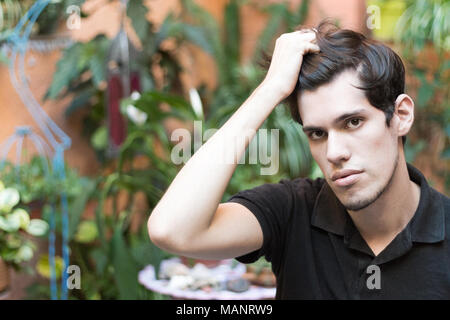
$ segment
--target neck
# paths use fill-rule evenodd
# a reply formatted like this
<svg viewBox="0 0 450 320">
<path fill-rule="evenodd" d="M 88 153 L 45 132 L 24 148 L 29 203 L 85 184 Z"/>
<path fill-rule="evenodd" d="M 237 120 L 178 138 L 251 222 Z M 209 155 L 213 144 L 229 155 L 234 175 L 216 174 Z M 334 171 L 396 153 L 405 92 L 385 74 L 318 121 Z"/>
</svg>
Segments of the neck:
<svg viewBox="0 0 450 320">
<path fill-rule="evenodd" d="M 353 211 L 348 212 L 360 233 L 375 253 L 379 252 L 393 240 L 397 234 L 401 232 L 412 218 L 417 209 L 420 197 L 420 187 L 410 180 L 405 159 L 402 151 L 399 155 L 399 160 L 394 175 L 390 184 L 382 195 L 373 203 L 369 206 L 357 212 Z"/>
</svg>

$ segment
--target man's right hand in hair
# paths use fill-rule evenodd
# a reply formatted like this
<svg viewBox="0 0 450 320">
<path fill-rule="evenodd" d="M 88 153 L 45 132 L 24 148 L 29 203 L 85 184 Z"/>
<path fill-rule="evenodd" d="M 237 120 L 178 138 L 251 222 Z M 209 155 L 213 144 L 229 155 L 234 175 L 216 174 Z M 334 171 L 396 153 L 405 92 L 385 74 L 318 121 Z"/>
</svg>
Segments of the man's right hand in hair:
<svg viewBox="0 0 450 320">
<path fill-rule="evenodd" d="M 209 259 L 222 259 L 236 257 L 261 248 L 263 241 L 262 229 L 253 213 L 243 205 L 236 203 L 220 203 L 226 188 L 240 159 L 245 153 L 246 148 L 258 129 L 278 104 L 292 92 L 296 84 L 302 61 L 303 54 L 312 51 L 318 51 L 318 47 L 313 42 L 316 34 L 310 32 L 295 32 L 282 35 L 277 41 L 270 67 L 264 80 L 230 118 L 189 160 L 179 172 L 153 211 L 148 221 L 149 236 L 154 243 L 166 251 L 194 258 Z M 223 153 L 224 148 L 234 156 L 235 162 L 216 161 L 216 156 Z M 240 143 L 245 136 L 245 143 Z"/>
<path fill-rule="evenodd" d="M 320 50 L 318 46 L 315 42 L 316 36 L 312 30 L 302 30 L 289 33 L 282 34 L 277 40 L 269 69 L 263 83 L 263 85 L 274 89 L 280 96 L 280 101 L 283 100 L 292 93 L 296 85 L 303 59 L 304 54 L 311 52 L 319 52 Z"/>
</svg>

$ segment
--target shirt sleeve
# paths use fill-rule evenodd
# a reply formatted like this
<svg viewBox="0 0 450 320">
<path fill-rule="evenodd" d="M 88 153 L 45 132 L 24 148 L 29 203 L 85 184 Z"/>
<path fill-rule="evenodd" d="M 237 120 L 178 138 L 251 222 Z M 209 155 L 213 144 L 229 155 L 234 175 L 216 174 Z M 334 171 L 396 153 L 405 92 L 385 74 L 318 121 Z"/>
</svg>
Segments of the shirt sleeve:
<svg viewBox="0 0 450 320">
<path fill-rule="evenodd" d="M 254 214 L 260 225 L 263 233 L 263 244 L 261 248 L 242 256 L 235 258 L 242 263 L 251 263 L 264 255 L 267 261 L 271 262 L 278 259 L 284 247 L 286 229 L 291 215 L 293 198 L 289 179 L 282 179 L 279 183 L 262 185 L 255 188 L 241 191 L 231 197 L 227 202 L 239 203 L 247 208 Z"/>
</svg>

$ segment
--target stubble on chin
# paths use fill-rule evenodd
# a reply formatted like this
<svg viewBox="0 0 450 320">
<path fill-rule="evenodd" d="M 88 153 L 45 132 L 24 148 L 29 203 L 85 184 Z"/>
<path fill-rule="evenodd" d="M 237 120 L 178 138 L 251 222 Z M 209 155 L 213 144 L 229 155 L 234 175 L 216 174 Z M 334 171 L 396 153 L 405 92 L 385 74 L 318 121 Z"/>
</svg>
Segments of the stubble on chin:
<svg viewBox="0 0 450 320">
<path fill-rule="evenodd" d="M 372 194 L 364 198 L 356 199 L 352 201 L 347 201 L 346 203 L 342 203 L 347 210 L 352 211 L 359 211 L 366 208 L 372 204 L 380 198 L 384 193 L 389 191 L 389 189 L 392 184 L 393 179 L 395 175 L 398 164 L 398 153 L 397 155 L 390 176 L 387 182 Z"/>
</svg>

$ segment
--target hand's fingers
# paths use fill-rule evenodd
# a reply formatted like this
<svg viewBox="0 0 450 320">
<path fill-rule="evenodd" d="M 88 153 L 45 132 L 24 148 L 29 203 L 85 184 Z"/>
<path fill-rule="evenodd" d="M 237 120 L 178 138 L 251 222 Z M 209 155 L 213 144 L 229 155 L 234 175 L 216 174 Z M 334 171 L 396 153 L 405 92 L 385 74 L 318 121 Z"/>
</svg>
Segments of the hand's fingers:
<svg viewBox="0 0 450 320">
<path fill-rule="evenodd" d="M 308 34 L 315 35 L 316 33 L 316 31 L 312 29 L 303 29 L 296 31 L 293 33 Z"/>
<path fill-rule="evenodd" d="M 305 33 L 305 36 L 307 36 L 306 41 L 309 41 L 314 44 L 317 44 L 317 40 L 316 33 L 314 31 L 310 30 L 309 32 Z"/>
<path fill-rule="evenodd" d="M 314 31 L 310 29 L 305 29 L 294 32 L 298 35 L 301 35 L 303 41 L 306 41 L 304 45 L 308 46 L 308 50 L 305 50 L 305 52 L 316 52 L 320 51 L 320 49 L 317 45 L 317 40 L 315 31 Z M 312 46 L 309 45 L 311 44 Z"/>
<path fill-rule="evenodd" d="M 318 45 L 313 43 L 305 43 L 304 46 L 304 53 L 313 52 L 320 52 L 320 49 Z"/>
<path fill-rule="evenodd" d="M 309 29 L 305 30 L 302 30 L 295 32 L 297 35 L 301 36 L 303 40 L 308 41 L 312 41 L 310 42 L 316 43 L 316 33 L 313 31 Z"/>
<path fill-rule="evenodd" d="M 294 38 L 301 37 L 301 40 L 306 41 L 310 41 L 315 40 L 316 36 L 316 33 L 313 31 L 309 29 L 304 29 L 302 30 L 296 31 L 288 33 L 283 34 L 277 39 L 292 39 L 294 36 Z"/>
<path fill-rule="evenodd" d="M 282 44 L 284 42 L 298 45 L 298 48 L 304 52 L 302 53 L 313 52 L 319 52 L 320 50 L 317 44 L 316 38 L 316 34 L 312 30 L 304 31 L 297 31 L 289 33 L 282 34 L 277 40 L 277 44 L 279 40 Z M 278 46 L 275 47 L 274 56 L 280 50 Z"/>
<path fill-rule="evenodd" d="M 302 35 L 315 36 L 315 32 L 309 29 L 303 29 L 305 30 L 301 30 L 293 32 L 293 34 L 298 34 Z"/>
<path fill-rule="evenodd" d="M 296 32 L 314 32 L 318 30 L 314 28 L 303 28 L 295 31 Z"/>
</svg>

